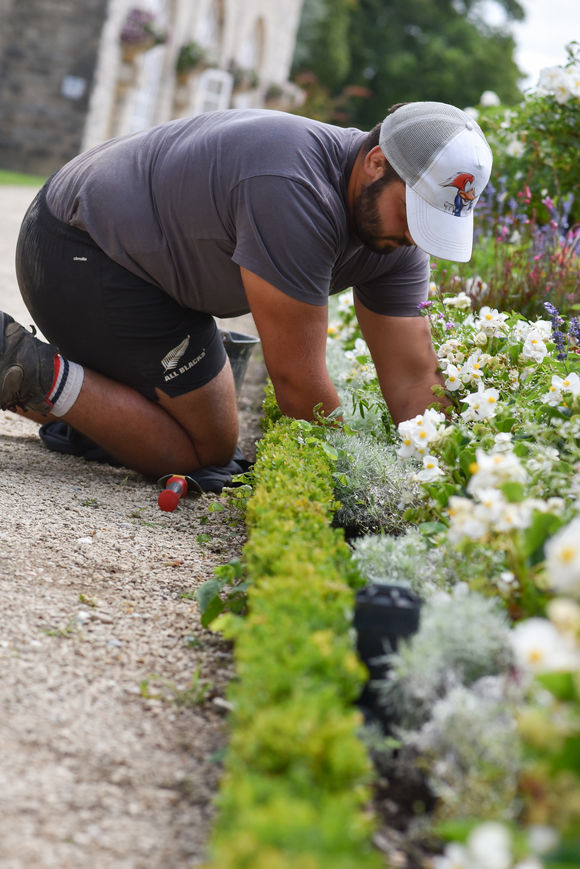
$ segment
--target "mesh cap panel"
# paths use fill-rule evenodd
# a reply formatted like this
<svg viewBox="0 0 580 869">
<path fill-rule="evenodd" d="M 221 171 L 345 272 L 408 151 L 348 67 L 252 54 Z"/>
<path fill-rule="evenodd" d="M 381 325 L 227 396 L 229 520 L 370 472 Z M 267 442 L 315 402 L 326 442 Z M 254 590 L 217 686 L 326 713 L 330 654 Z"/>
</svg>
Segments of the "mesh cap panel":
<svg viewBox="0 0 580 869">
<path fill-rule="evenodd" d="M 456 107 L 439 102 L 414 102 L 400 107 L 383 121 L 380 136 L 380 146 L 389 162 L 400 176 L 409 186 L 413 186 L 446 144 L 469 123 L 485 142 L 482 131 L 472 118 Z"/>
</svg>

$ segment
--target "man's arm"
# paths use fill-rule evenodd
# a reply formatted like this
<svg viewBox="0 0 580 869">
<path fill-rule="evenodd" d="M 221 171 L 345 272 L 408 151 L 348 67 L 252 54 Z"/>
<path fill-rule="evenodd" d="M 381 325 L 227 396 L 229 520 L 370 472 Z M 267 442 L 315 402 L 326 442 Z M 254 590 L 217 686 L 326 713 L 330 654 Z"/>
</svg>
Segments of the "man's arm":
<svg viewBox="0 0 580 869">
<path fill-rule="evenodd" d="M 374 362 L 382 392 L 395 424 L 423 412 L 432 402 L 439 401 L 443 407 L 449 403 L 446 399 L 439 399 L 433 394 L 431 386 L 443 384 L 443 379 L 437 371 L 438 361 L 431 340 L 429 321 L 423 317 L 393 317 L 372 312 L 357 299 L 355 293 L 355 309 L 358 321 Z"/>
<path fill-rule="evenodd" d="M 336 390 L 329 377 L 326 366 L 326 346 L 328 323 L 328 311 L 326 306 L 317 306 L 294 299 L 245 268 L 241 268 L 242 280 L 260 338 L 266 366 L 274 387 L 278 404 L 284 414 L 295 418 L 311 420 L 313 416 L 313 408 L 321 403 L 327 416 L 340 405 Z"/>
</svg>

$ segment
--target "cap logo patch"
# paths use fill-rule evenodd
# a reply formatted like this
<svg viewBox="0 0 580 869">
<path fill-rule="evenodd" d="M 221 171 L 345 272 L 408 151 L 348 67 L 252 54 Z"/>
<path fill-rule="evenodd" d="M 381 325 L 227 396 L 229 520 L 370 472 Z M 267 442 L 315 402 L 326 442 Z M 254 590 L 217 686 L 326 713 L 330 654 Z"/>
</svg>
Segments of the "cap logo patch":
<svg viewBox="0 0 580 869">
<path fill-rule="evenodd" d="M 474 184 L 475 179 L 473 174 L 463 172 L 451 177 L 445 182 L 441 183 L 441 187 L 455 187 L 457 192 L 455 196 L 453 202 L 445 201 L 444 206 L 445 210 L 455 216 L 459 217 L 468 213 L 473 209 L 477 195 Z"/>
</svg>

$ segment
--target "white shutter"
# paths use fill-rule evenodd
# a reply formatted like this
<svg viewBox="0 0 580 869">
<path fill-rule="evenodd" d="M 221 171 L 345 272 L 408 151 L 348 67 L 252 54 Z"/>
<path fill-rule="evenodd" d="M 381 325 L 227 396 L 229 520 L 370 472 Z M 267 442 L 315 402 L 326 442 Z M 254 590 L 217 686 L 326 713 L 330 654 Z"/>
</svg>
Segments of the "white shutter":
<svg viewBox="0 0 580 869">
<path fill-rule="evenodd" d="M 193 114 L 199 114 L 203 112 L 225 109 L 229 108 L 233 86 L 233 77 L 229 72 L 219 69 L 211 68 L 206 70 L 201 74 L 197 83 Z"/>
</svg>

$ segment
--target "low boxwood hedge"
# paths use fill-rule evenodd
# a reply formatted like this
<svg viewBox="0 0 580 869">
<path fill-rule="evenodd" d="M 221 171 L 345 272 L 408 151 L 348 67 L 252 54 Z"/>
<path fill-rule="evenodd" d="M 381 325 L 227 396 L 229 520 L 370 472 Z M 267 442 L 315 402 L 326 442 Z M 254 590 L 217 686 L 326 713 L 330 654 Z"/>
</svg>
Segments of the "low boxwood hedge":
<svg viewBox="0 0 580 869">
<path fill-rule="evenodd" d="M 356 733 L 362 719 L 354 704 L 367 676 L 354 651 L 352 623 L 355 589 L 362 583 L 352 564 L 343 533 L 330 526 L 334 504 L 332 476 L 333 457 L 316 426 L 283 418 L 275 422 L 260 442 L 254 472 L 254 492 L 247 506 L 248 541 L 243 552 L 249 587 L 247 616 L 220 616 L 225 634 L 234 640 L 237 677 L 230 689 L 232 732 L 217 806 L 219 815 L 210 845 L 210 866 L 225 869 L 377 869 L 383 863 L 371 842 L 373 819 L 368 809 L 371 763 Z"/>
</svg>

